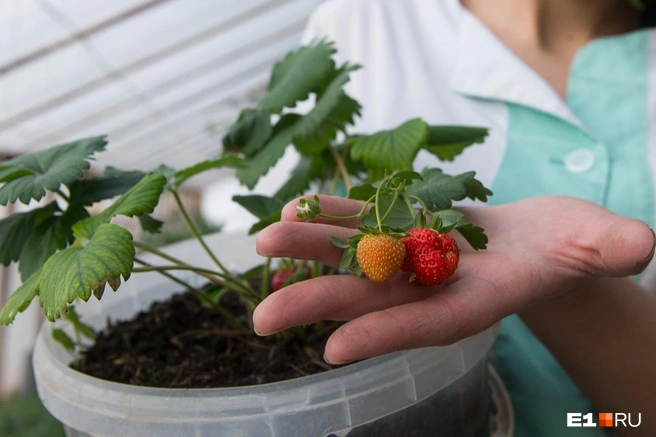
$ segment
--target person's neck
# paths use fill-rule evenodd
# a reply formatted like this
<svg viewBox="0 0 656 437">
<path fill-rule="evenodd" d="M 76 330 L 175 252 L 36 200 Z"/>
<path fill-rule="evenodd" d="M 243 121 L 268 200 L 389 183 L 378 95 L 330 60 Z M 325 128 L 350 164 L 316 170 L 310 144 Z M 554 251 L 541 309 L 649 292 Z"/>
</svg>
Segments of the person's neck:
<svg viewBox="0 0 656 437">
<path fill-rule="evenodd" d="M 582 46 L 595 38 L 620 34 L 640 28 L 640 13 L 626 0 L 461 0 L 463 6 L 475 15 L 513 51 L 547 80 L 560 95 L 564 97 L 569 68 L 575 54 Z"/>
</svg>

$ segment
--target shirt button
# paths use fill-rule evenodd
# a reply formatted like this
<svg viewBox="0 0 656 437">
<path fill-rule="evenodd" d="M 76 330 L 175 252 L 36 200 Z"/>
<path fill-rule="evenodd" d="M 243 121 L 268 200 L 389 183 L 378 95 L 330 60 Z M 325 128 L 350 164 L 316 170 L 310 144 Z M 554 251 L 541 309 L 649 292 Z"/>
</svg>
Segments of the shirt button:
<svg viewBox="0 0 656 437">
<path fill-rule="evenodd" d="M 569 172 L 574 173 L 580 173 L 585 172 L 589 170 L 594 166 L 595 162 L 595 155 L 591 150 L 582 148 L 573 151 L 566 156 L 564 161 L 565 167 Z"/>
</svg>

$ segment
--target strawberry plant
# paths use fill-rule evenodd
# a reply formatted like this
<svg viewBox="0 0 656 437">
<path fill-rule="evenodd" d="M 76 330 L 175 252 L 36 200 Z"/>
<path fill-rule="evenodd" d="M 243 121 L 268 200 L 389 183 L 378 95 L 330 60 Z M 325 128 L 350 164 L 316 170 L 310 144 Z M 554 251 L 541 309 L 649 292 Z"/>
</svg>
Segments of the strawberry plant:
<svg viewBox="0 0 656 437">
<path fill-rule="evenodd" d="M 291 146 L 300 156 L 296 167 L 273 196 L 252 195 L 232 197 L 260 220 L 250 230 L 251 234 L 280 219 L 282 207 L 292 198 L 311 190 L 335 195 L 343 185 L 350 198 L 364 201 L 361 213 L 346 218 L 323 215 L 318 198 L 299 201 L 299 216 L 308 219 L 361 219 L 361 232 L 345 242 L 334 239 L 335 244 L 345 249 L 340 268 L 363 272 L 374 281 L 386 281 L 401 269 L 410 271 L 418 284 L 435 285 L 454 272 L 458 259 L 457 244 L 445 234 L 455 229 L 476 249 L 484 248 L 487 241 L 483 230 L 466 221 L 463 214 L 452 208 L 453 202 L 467 198 L 486 201 L 491 192 L 476 179 L 474 171 L 450 176 L 435 168 L 413 171 L 416 156 L 422 149 L 448 162 L 470 145 L 483 142 L 488 132 L 485 128 L 431 125 L 419 118 L 407 121 L 393 129 L 358 135 L 349 132 L 362 111 L 360 104 L 345 92 L 344 86 L 359 65 L 335 63 L 333 44 L 319 40 L 293 51 L 274 65 L 266 92 L 254 107 L 243 109 L 224 137 L 219 157 L 181 170 L 160 166 L 146 173 L 108 168 L 101 176 L 85 177 L 91 160 L 107 146 L 105 137 L 86 138 L 0 163 L 0 205 L 41 201 L 48 191 L 56 200 L 0 220 L 0 261 L 4 266 L 17 262 L 23 282 L 0 311 L 0 324 L 8 324 L 36 298 L 50 322 L 64 315 L 74 327 L 78 338 L 72 340 L 61 330 L 54 331 L 58 341 L 73 352 L 81 345 L 80 338 L 95 336 L 70 307 L 76 300 L 101 299 L 107 286 L 115 291 L 135 273 L 154 271 L 170 278 L 216 311 L 241 334 L 249 328 L 223 307 L 221 299 L 229 291 L 237 294 L 249 312 L 272 291 L 293 282 L 317 276 L 319 266 L 293 265 L 272 273 L 270 260 L 249 272 L 231 273 L 204 239 L 181 201 L 180 190 L 186 181 L 202 172 L 225 167 L 232 168 L 241 183 L 252 189 Z M 178 259 L 135 239 L 132 233 L 112 220 L 117 216 L 136 217 L 145 232 L 159 232 L 162 223 L 150 216 L 164 192 L 172 196 L 196 240 L 215 264 L 209 269 L 194 266 L 191 260 Z M 201 289 L 171 274 L 180 270 L 192 272 L 206 279 L 212 285 Z M 115 199 L 102 213 L 90 217 L 89 206 L 110 199 Z M 150 253 L 160 258 L 163 264 L 151 265 L 140 254 Z M 431 229 L 429 236 L 422 237 L 414 227 Z M 253 286 L 253 276 L 264 278 L 260 286 Z"/>
</svg>

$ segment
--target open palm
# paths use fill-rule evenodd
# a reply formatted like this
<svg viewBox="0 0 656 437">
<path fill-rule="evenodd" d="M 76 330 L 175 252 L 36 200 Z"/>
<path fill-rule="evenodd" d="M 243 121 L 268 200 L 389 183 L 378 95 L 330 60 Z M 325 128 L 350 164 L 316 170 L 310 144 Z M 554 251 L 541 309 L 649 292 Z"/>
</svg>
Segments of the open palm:
<svg viewBox="0 0 656 437">
<path fill-rule="evenodd" d="M 408 282 L 408 273 L 399 273 L 391 280 L 382 284 L 351 275 L 324 276 L 288 286 L 265 299 L 254 312 L 254 327 L 260 334 L 270 334 L 290 327 L 326 320 L 348 321 L 331 336 L 326 346 L 326 360 L 337 363 L 366 358 L 402 349 L 449 344 L 484 330 L 503 318 L 537 303 L 575 290 L 585 281 L 598 276 L 626 276 L 642 272 L 653 253 L 654 235 L 645 223 L 622 217 L 594 204 L 573 198 L 548 196 L 535 198 L 502 206 L 461 208 L 469 221 L 484 228 L 489 238 L 488 249 L 476 253 L 462 240 L 458 241 L 462 252 L 459 266 L 454 276 L 438 287 L 424 287 Z M 338 223 L 321 221 L 307 223 L 295 218 L 298 201 L 293 201 L 284 208 L 281 221 L 263 230 L 257 238 L 258 253 L 266 256 L 316 260 L 330 266 L 338 266 L 342 252 L 330 242 L 330 237 L 335 236 L 345 239 L 356 232 L 356 221 Z M 324 213 L 334 215 L 350 215 L 360 210 L 362 202 L 326 196 L 320 199 Z"/>
</svg>

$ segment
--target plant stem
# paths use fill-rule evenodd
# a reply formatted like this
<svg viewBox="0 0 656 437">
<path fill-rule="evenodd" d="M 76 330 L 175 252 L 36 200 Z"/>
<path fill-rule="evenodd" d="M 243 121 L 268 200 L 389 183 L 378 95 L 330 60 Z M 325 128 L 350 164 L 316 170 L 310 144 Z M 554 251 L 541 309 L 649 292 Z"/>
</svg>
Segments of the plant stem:
<svg viewBox="0 0 656 437">
<path fill-rule="evenodd" d="M 194 291 L 199 291 L 188 283 L 164 271 L 157 271 L 161 274 L 176 283 L 183 286 L 191 291 L 196 290 Z M 151 266 L 153 265 L 136 257 L 133 259 L 138 263 L 145 266 Z M 133 273 L 135 270 L 133 268 Z"/>
<path fill-rule="evenodd" d="M 264 266 L 260 295 L 261 300 L 264 300 L 266 298 L 269 287 L 270 270 L 272 259 L 267 257 L 267 261 Z"/>
<path fill-rule="evenodd" d="M 408 208 L 411 214 L 414 215 L 416 212 L 410 201 L 409 197 L 406 195 L 407 196 L 403 196 L 404 202 Z"/>
<path fill-rule="evenodd" d="M 354 215 L 346 216 L 337 216 L 329 215 L 321 213 L 317 215 L 317 217 L 332 220 L 345 220 L 358 219 L 363 216 L 368 205 L 374 200 L 376 196 L 371 196 L 366 202 L 358 213 Z"/>
<path fill-rule="evenodd" d="M 391 213 L 392 209 L 396 202 L 399 196 L 398 191 L 395 196 L 383 217 L 382 216 L 381 223 L 385 221 L 385 220 L 389 215 Z"/>
<path fill-rule="evenodd" d="M 221 316 L 231 324 L 235 328 L 239 330 L 246 330 L 247 328 L 237 320 L 220 305 L 207 296 L 200 290 L 192 286 L 188 283 L 170 274 L 164 270 L 153 268 L 149 270 L 144 270 L 153 267 L 157 267 L 135 257 L 135 261 L 145 266 L 143 269 L 137 268 L 132 270 L 133 272 L 148 271 L 156 271 L 174 282 L 179 284 L 195 295 L 198 299 L 207 303 L 214 309 L 221 314 Z"/>
<path fill-rule="evenodd" d="M 314 278 L 316 278 L 320 276 L 320 271 L 321 265 L 317 260 L 313 261 L 312 274 Z"/>
<path fill-rule="evenodd" d="M 416 201 L 421 205 L 422 209 L 422 213 L 426 214 L 430 212 L 426 205 L 422 199 L 414 195 L 408 195 L 408 198 L 412 199 Z"/>
<path fill-rule="evenodd" d="M 133 241 L 134 246 L 145 251 L 152 253 L 177 265 L 183 267 L 187 270 L 191 270 L 196 269 L 196 273 L 215 283 L 217 283 L 241 294 L 259 303 L 260 299 L 256 292 L 252 290 L 237 280 L 229 274 L 225 275 L 221 273 L 204 269 L 198 269 L 147 244 L 137 241 Z M 223 281 L 216 279 L 218 278 L 222 279 Z"/>
<path fill-rule="evenodd" d="M 382 223 L 380 215 L 379 205 L 379 201 L 381 189 L 384 184 L 382 182 L 378 187 L 375 196 L 375 207 L 374 205 L 375 210 L 378 228 L 379 231 L 382 232 Z"/>
<path fill-rule="evenodd" d="M 331 184 L 329 192 L 330 195 L 335 195 L 337 186 L 339 179 L 340 171 L 338 167 L 336 167 L 335 170 Z"/>
<path fill-rule="evenodd" d="M 200 274 L 212 275 L 216 275 L 216 273 L 210 270 L 184 265 L 176 265 L 162 266 L 148 265 L 147 267 L 133 268 L 132 272 L 138 273 L 142 272 L 155 271 L 171 271 L 178 270 L 189 271 Z"/>
<path fill-rule="evenodd" d="M 171 191 L 178 206 L 189 228 L 194 236 L 199 242 L 205 251 L 224 274 L 229 275 L 229 272 L 218 259 L 207 245 L 201 235 L 185 208 L 183 204 L 177 191 L 172 189 Z"/>
<path fill-rule="evenodd" d="M 352 187 L 352 183 L 350 177 L 346 168 L 343 160 L 336 151 L 330 144 L 328 148 L 334 160 L 345 183 L 347 191 L 350 191 Z"/>
</svg>

